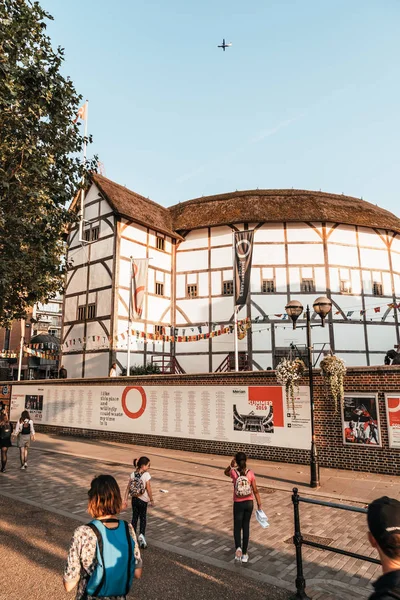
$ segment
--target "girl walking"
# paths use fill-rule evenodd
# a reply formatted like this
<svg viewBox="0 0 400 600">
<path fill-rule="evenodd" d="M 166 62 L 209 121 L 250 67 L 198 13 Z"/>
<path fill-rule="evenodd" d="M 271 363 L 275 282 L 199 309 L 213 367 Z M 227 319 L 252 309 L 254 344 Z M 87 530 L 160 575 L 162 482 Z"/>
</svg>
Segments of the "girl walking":
<svg viewBox="0 0 400 600">
<path fill-rule="evenodd" d="M 247 459 L 246 454 L 242 452 L 238 452 L 224 472 L 226 476 L 231 477 L 234 488 L 233 501 L 234 538 L 236 551 L 235 554 L 235 561 L 246 563 L 250 560 L 247 552 L 248 548 L 250 528 L 250 520 L 253 510 L 253 495 L 256 498 L 258 509 L 261 510 L 261 499 L 257 488 L 255 476 L 253 471 L 247 469 Z"/>
<path fill-rule="evenodd" d="M 0 437 L 1 459 L 1 472 L 4 472 L 6 469 L 8 448 L 12 445 L 11 442 L 11 437 L 13 430 L 13 426 L 10 422 L 5 411 L 0 416 Z"/>
<path fill-rule="evenodd" d="M 145 536 L 147 517 L 147 508 L 149 503 L 154 506 L 152 491 L 150 482 L 151 476 L 149 472 L 150 464 L 150 459 L 142 455 L 138 460 L 134 459 L 133 464 L 135 469 L 131 474 L 125 493 L 124 504 L 126 507 L 129 494 L 131 496 L 132 506 L 132 525 L 136 532 L 139 518 L 140 524 L 138 540 L 140 548 L 147 548 Z"/>
<path fill-rule="evenodd" d="M 35 437 L 35 432 L 33 422 L 30 418 L 29 412 L 26 410 L 24 410 L 21 415 L 20 419 L 18 420 L 14 434 L 17 438 L 17 445 L 20 450 L 20 454 L 21 470 L 27 469 L 28 449 L 30 445 L 30 440 L 34 441 Z"/>
</svg>

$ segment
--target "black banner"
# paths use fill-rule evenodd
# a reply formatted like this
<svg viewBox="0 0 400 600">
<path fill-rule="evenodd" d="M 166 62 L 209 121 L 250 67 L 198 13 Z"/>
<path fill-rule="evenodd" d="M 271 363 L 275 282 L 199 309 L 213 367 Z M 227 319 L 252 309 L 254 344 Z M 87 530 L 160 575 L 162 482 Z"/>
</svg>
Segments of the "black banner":
<svg viewBox="0 0 400 600">
<path fill-rule="evenodd" d="M 234 237 L 234 270 L 235 292 L 235 305 L 240 306 L 246 304 L 249 289 L 252 258 L 254 230 L 247 230 L 240 232 L 235 232 Z"/>
</svg>

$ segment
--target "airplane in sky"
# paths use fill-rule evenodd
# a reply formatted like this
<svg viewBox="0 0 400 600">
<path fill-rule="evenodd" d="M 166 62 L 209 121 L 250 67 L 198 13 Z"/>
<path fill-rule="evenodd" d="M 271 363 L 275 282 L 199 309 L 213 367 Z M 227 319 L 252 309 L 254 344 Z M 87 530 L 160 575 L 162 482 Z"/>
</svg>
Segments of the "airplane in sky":
<svg viewBox="0 0 400 600">
<path fill-rule="evenodd" d="M 218 48 L 222 48 L 225 53 L 225 48 L 232 46 L 232 43 L 230 42 L 226 43 L 224 38 L 223 41 L 222 45 L 218 45 Z"/>
</svg>

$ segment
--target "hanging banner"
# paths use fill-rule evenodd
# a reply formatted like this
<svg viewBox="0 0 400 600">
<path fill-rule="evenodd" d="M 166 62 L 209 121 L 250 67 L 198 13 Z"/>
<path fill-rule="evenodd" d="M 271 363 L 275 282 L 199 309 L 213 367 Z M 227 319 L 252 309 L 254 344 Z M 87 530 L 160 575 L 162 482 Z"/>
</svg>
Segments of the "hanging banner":
<svg viewBox="0 0 400 600">
<path fill-rule="evenodd" d="M 33 384 L 13 385 L 11 397 L 11 419 L 16 420 L 24 409 L 30 412 L 35 423 L 75 428 L 165 436 L 194 439 L 234 442 L 238 444 L 250 444 L 288 448 L 309 449 L 311 438 L 311 422 L 309 388 L 301 386 L 295 399 L 296 417 L 286 410 L 285 389 L 279 386 L 133 386 L 96 384 L 91 381 L 78 386 L 54 384 Z"/>
<path fill-rule="evenodd" d="M 377 395 L 367 394 L 345 394 L 343 400 L 342 413 L 343 441 L 345 445 L 358 444 L 373 446 L 382 446 Z"/>
<path fill-rule="evenodd" d="M 132 317 L 135 319 L 141 319 L 142 314 L 147 282 L 147 275 L 149 259 L 136 259 L 132 260 L 132 274 L 131 289 Z"/>
<path fill-rule="evenodd" d="M 254 230 L 249 231 L 235 232 L 234 237 L 234 270 L 235 292 L 235 306 L 241 306 L 246 304 L 249 289 L 252 258 Z"/>
<path fill-rule="evenodd" d="M 388 428 L 389 446 L 393 448 L 400 448 L 400 394 L 398 391 L 397 393 L 385 394 L 385 400 L 387 419 Z"/>
</svg>

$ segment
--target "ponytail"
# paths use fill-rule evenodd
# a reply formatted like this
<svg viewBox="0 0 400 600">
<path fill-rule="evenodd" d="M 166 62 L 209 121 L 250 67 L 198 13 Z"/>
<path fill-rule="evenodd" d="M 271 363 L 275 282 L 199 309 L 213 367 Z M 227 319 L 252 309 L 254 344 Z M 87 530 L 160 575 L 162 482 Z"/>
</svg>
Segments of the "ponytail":
<svg viewBox="0 0 400 600">
<path fill-rule="evenodd" d="M 246 454 L 243 452 L 239 452 L 235 454 L 235 459 L 240 475 L 245 475 L 247 467 L 247 465 L 246 467 L 247 459 Z"/>
<path fill-rule="evenodd" d="M 145 466 L 149 464 L 150 463 L 150 459 L 148 457 L 144 456 L 143 456 L 138 459 L 135 458 L 133 461 L 133 465 L 136 469 L 140 469 L 143 466 Z"/>
</svg>

